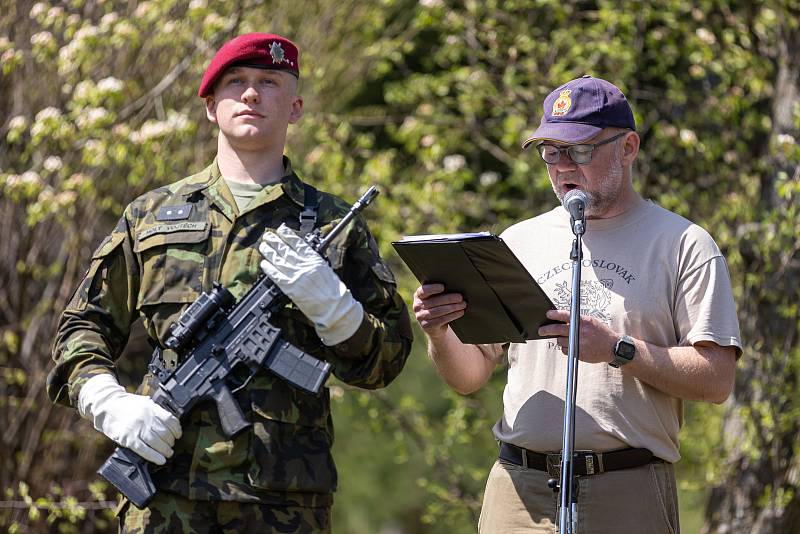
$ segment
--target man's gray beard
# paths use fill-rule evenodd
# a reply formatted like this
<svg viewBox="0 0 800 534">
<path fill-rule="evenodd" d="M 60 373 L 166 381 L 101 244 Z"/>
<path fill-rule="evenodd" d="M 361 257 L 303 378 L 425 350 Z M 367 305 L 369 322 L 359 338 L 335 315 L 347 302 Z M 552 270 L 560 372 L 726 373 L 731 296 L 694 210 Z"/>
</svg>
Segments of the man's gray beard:
<svg viewBox="0 0 800 534">
<path fill-rule="evenodd" d="M 590 192 L 584 189 L 581 189 L 585 194 L 587 198 L 587 204 L 585 210 L 586 217 L 594 217 L 605 213 L 615 204 L 620 193 L 622 181 L 624 180 L 624 170 L 621 156 L 618 149 L 619 140 L 615 140 L 612 144 L 614 151 L 609 173 L 602 181 L 598 191 Z M 560 202 L 563 204 L 563 198 L 567 193 L 561 193 L 554 187 L 554 191 Z"/>
<path fill-rule="evenodd" d="M 603 212 L 613 203 L 615 196 L 606 191 L 604 191 L 602 187 L 600 192 L 591 192 L 581 188 L 578 188 L 587 196 L 587 204 L 585 210 L 586 216 L 590 217 Z M 560 203 L 563 205 L 563 200 L 566 193 L 562 193 L 554 188 L 554 191 Z"/>
</svg>

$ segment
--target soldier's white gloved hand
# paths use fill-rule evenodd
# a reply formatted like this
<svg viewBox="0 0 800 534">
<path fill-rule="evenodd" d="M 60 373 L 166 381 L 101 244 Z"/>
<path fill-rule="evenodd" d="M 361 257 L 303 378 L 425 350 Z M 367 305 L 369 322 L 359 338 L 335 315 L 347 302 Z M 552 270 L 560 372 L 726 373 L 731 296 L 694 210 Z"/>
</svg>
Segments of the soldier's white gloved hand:
<svg viewBox="0 0 800 534">
<path fill-rule="evenodd" d="M 362 322 L 364 312 L 362 306 L 354 297 L 327 262 L 301 237 L 285 225 L 281 225 L 275 232 L 268 230 L 263 235 L 259 250 L 263 258 L 260 265 L 265 274 L 289 297 L 303 314 L 314 323 L 316 332 L 325 345 L 331 346 L 343 342 L 354 334 Z"/>
<path fill-rule="evenodd" d="M 85 418 L 93 422 L 95 428 L 120 445 L 133 451 L 150 462 L 161 465 L 171 456 L 174 443 L 182 434 L 180 422 L 175 416 L 154 402 L 150 397 L 129 393 L 117 381 L 111 374 L 100 374 L 89 379 L 80 390 L 78 401 L 78 412 Z"/>
</svg>

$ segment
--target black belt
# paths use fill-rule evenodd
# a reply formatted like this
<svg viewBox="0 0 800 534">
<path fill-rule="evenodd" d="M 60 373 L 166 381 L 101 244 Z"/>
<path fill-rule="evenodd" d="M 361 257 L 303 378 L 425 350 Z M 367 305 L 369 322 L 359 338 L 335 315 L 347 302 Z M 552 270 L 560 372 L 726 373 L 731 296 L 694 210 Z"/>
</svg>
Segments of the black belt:
<svg viewBox="0 0 800 534">
<path fill-rule="evenodd" d="M 592 451 L 574 451 L 573 472 L 576 476 L 586 476 L 611 471 L 638 467 L 653 462 L 662 462 L 647 449 L 641 448 L 629 448 L 601 453 Z M 557 479 L 560 475 L 561 453 L 544 454 L 532 451 L 501 441 L 498 455 L 500 459 L 513 464 L 546 472 Z"/>
</svg>

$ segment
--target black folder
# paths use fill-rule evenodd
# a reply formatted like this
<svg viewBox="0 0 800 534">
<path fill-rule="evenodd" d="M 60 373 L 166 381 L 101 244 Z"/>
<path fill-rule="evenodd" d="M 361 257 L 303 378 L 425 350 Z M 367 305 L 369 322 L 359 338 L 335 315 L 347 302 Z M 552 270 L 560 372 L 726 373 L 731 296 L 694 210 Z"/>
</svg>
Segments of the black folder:
<svg viewBox="0 0 800 534">
<path fill-rule="evenodd" d="M 546 318 L 545 312 L 556 308 L 519 260 L 500 238 L 487 232 L 478 233 L 408 236 L 392 243 L 396 251 L 421 283 L 443 283 L 446 292 L 461 293 L 468 304 L 464 316 L 452 322 L 450 326 L 462 342 L 472 344 L 516 342 L 542 338 L 537 333 L 539 326 L 556 322 Z"/>
</svg>

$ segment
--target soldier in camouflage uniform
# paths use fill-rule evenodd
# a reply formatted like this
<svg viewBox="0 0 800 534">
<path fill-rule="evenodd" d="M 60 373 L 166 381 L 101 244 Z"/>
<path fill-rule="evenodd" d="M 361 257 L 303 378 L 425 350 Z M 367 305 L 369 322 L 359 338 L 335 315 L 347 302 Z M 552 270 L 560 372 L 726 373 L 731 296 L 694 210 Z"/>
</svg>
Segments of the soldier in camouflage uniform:
<svg viewBox="0 0 800 534">
<path fill-rule="evenodd" d="M 149 399 L 154 384 L 147 375 L 135 395 L 124 391 L 115 378 L 115 362 L 127 340 L 131 323 L 140 316 L 152 343 L 162 348 L 167 366 L 175 367 L 178 355 L 164 347 L 169 326 L 192 301 L 218 281 L 238 299 L 252 286 L 263 269 L 293 301 L 275 319 L 286 340 L 310 354 L 331 363 L 335 376 L 349 384 L 366 388 L 384 387 L 399 374 L 409 354 L 412 336 L 406 308 L 396 290 L 395 282 L 363 220 L 357 217 L 326 251 L 330 266 L 302 241 L 301 212 L 316 211 L 316 227 L 328 231 L 347 211 L 349 204 L 331 195 L 317 191 L 318 206 L 308 201 L 316 192 L 301 181 L 283 154 L 287 126 L 302 115 L 302 99 L 296 94 L 299 52 L 290 40 L 271 34 L 244 34 L 225 44 L 211 61 L 200 88 L 209 119 L 219 126 L 218 155 L 206 170 L 139 197 L 128 206 L 113 232 L 97 248 L 85 277 L 63 313 L 54 344 L 55 367 L 48 378 L 48 394 L 53 401 L 77 407 L 101 432 L 152 462 L 151 471 L 158 492 L 143 511 L 123 500 L 119 513 L 122 532 L 329 532 L 330 508 L 337 477 L 331 454 L 333 432 L 327 388 L 317 397 L 294 388 L 272 375 L 261 371 L 236 398 L 253 426 L 229 440 L 223 435 L 214 404 L 199 404 L 181 421 Z"/>
</svg>

